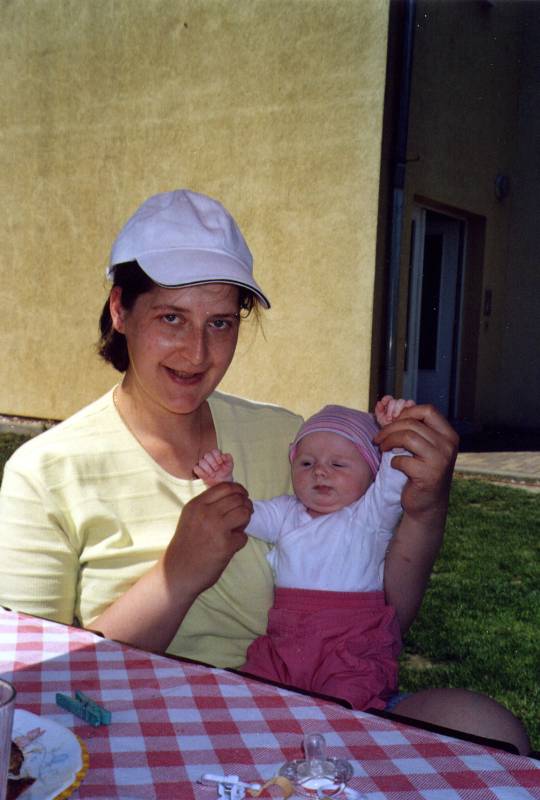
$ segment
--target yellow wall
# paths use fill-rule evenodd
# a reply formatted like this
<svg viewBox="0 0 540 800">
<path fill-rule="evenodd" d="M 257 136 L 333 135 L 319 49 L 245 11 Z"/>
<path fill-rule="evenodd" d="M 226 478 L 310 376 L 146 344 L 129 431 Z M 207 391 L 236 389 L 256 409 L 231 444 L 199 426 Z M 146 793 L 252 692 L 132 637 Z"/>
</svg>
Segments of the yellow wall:
<svg viewBox="0 0 540 800">
<path fill-rule="evenodd" d="M 225 390 L 287 405 L 307 414 L 328 400 L 363 406 L 369 394 L 371 320 L 388 8 L 385 0 L 88 0 L 20 0 L 0 5 L 0 94 L 3 113 L 0 182 L 0 240 L 3 320 L 0 331 L 0 413 L 60 419 L 94 398 L 117 379 L 94 355 L 98 313 L 107 294 L 103 273 L 114 234 L 143 199 L 153 193 L 185 186 L 219 197 L 238 219 L 255 256 L 257 276 L 274 303 L 264 322 L 264 336 L 249 329 L 224 385 Z"/>
<path fill-rule="evenodd" d="M 404 254 L 408 253 L 408 236 L 411 207 L 416 196 L 485 219 L 485 246 L 478 300 L 488 288 L 493 296 L 491 317 L 481 315 L 481 302 L 476 303 L 476 327 L 471 333 L 478 336 L 478 357 L 474 380 L 474 420 L 479 423 L 536 426 L 540 380 L 538 351 L 540 290 L 538 208 L 538 141 L 540 114 L 537 97 L 538 63 L 539 4 L 535 3 L 439 2 L 435 0 L 419 0 L 417 10 L 407 174 L 407 197 Z M 510 177 L 510 195 L 503 201 L 497 200 L 493 186 L 498 173 Z M 405 312 L 401 321 L 402 340 L 405 328 Z M 474 299 L 465 295 L 466 309 Z M 404 255 L 403 276 L 407 268 Z"/>
</svg>

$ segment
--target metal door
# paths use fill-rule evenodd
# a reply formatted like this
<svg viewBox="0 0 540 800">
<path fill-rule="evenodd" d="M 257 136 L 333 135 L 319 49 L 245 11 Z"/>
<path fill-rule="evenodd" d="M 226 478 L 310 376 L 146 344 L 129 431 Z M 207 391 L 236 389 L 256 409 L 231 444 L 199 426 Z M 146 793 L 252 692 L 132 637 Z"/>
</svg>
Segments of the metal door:
<svg viewBox="0 0 540 800">
<path fill-rule="evenodd" d="M 446 416 L 453 416 L 457 389 L 456 366 L 459 348 L 463 244 L 465 224 L 462 220 L 416 206 L 413 217 L 413 234 L 409 283 L 409 298 L 405 370 L 404 375 L 404 396 L 413 398 L 419 403 L 432 403 Z"/>
</svg>

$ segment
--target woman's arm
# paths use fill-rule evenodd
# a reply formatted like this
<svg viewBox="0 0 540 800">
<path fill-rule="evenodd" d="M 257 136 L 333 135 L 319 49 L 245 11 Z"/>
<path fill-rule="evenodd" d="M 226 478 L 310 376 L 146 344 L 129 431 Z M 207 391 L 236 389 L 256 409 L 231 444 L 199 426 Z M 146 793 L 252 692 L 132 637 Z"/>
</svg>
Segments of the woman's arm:
<svg viewBox="0 0 540 800">
<path fill-rule="evenodd" d="M 222 483 L 209 489 L 186 504 L 183 510 L 174 537 L 157 563 L 124 594 L 93 621 L 89 628 L 101 632 L 106 636 L 145 649 L 161 652 L 166 649 L 197 596 L 216 582 L 234 554 L 243 547 L 247 539 L 244 529 L 250 519 L 252 507 L 245 488 L 235 483 Z"/>
<path fill-rule="evenodd" d="M 0 605 L 64 623 L 73 624 L 76 605 L 76 591 L 79 568 L 77 545 L 70 533 L 70 521 L 66 512 L 57 501 L 57 497 L 44 489 L 35 463 L 31 462 L 28 470 L 20 470 L 14 457 L 5 465 L 0 496 Z"/>
<path fill-rule="evenodd" d="M 406 448 L 414 456 L 395 456 L 392 463 L 409 477 L 401 496 L 404 515 L 387 553 L 384 574 L 386 599 L 396 610 L 402 633 L 406 633 L 418 613 L 433 565 L 442 544 L 452 475 L 458 448 L 459 438 L 453 429 L 434 407 L 429 405 L 418 405 L 404 410 L 397 421 L 382 429 L 373 440 L 385 451 L 398 447 Z"/>
</svg>

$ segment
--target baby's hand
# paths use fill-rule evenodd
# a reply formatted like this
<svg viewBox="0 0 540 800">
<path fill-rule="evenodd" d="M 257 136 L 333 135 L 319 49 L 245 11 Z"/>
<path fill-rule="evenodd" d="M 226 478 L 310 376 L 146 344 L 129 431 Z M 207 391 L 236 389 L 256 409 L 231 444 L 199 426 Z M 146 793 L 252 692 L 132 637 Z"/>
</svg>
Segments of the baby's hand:
<svg viewBox="0 0 540 800">
<path fill-rule="evenodd" d="M 414 407 L 415 403 L 413 400 L 395 399 L 391 395 L 387 395 L 377 402 L 374 413 L 379 426 L 382 428 L 396 420 L 400 415 L 404 408 Z"/>
<path fill-rule="evenodd" d="M 223 453 L 218 449 L 214 449 L 203 456 L 193 470 L 196 476 L 204 480 L 207 485 L 212 486 L 219 483 L 233 481 L 233 468 L 234 464 L 232 455 L 227 453 Z"/>
</svg>

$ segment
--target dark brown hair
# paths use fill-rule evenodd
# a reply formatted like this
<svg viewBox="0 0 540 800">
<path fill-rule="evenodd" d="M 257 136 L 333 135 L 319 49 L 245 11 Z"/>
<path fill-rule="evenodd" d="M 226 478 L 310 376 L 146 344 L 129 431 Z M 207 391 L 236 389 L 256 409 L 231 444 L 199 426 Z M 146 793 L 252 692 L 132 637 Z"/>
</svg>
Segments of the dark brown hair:
<svg viewBox="0 0 540 800">
<path fill-rule="evenodd" d="M 110 312 L 109 297 L 103 307 L 99 322 L 100 337 L 97 346 L 99 355 L 107 362 L 120 372 L 125 372 L 129 365 L 129 357 L 126 339 L 123 334 L 115 330 Z M 132 261 L 116 265 L 114 269 L 114 276 L 113 287 L 121 287 L 121 302 L 124 309 L 131 310 L 139 296 L 152 290 L 156 285 L 148 275 L 144 272 L 136 261 Z M 259 301 L 256 295 L 246 288 L 239 286 L 239 297 L 241 317 L 246 319 L 252 311 L 259 319 Z"/>
</svg>

